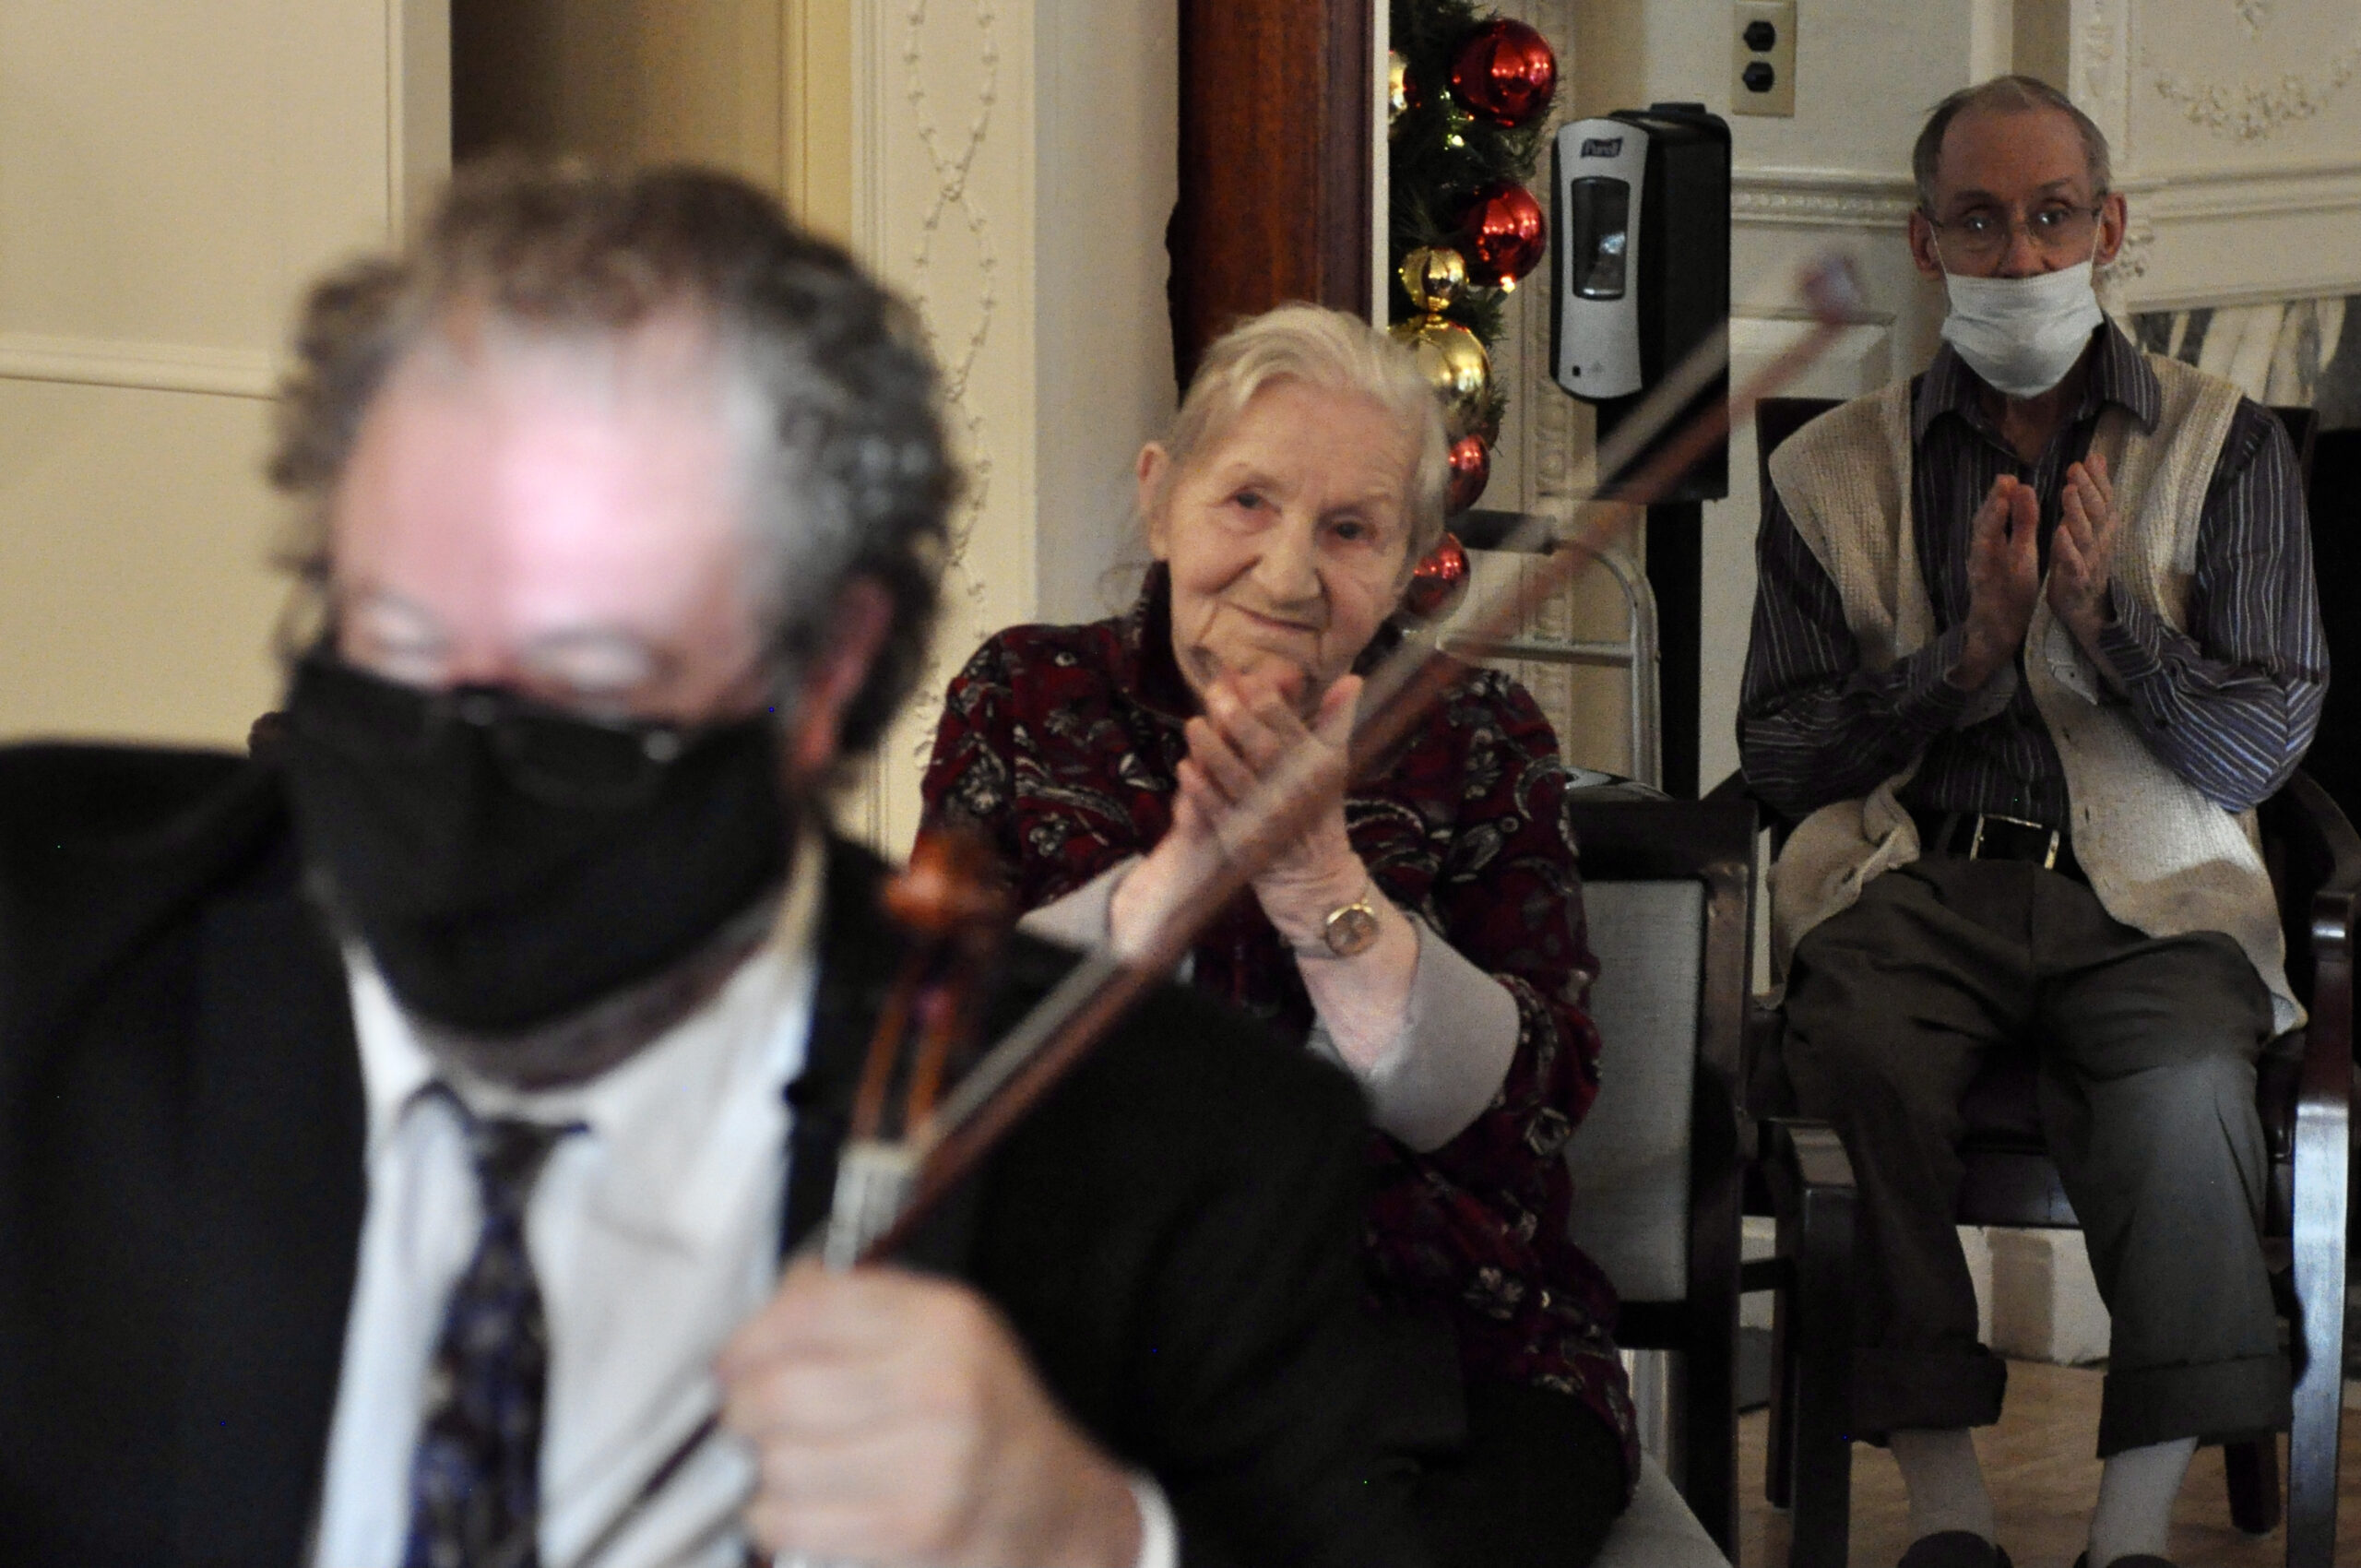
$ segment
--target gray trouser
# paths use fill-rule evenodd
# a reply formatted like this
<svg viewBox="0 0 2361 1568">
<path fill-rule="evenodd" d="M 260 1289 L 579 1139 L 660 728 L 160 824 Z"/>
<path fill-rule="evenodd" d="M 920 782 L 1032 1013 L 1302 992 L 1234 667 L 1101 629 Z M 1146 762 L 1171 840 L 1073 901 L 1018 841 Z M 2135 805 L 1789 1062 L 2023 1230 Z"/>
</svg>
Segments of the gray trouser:
<svg viewBox="0 0 2361 1568">
<path fill-rule="evenodd" d="M 2153 940 L 2110 918 L 2085 885 L 2024 863 L 1932 856 L 1871 881 L 1858 904 L 1811 931 L 1797 946 L 1787 992 L 1785 1058 L 1800 1110 L 1833 1123 L 1855 1166 L 1864 1219 L 1851 1402 L 1858 1433 L 1988 1424 L 1999 1418 L 2006 1368 L 1978 1342 L 1976 1303 L 1954 1224 L 1961 1182 L 1962 1096 L 1994 1050 L 2036 1048 L 2042 1129 L 2085 1234 L 2096 1284 L 2113 1319 L 2098 1439 L 2100 1456 L 2177 1438 L 2260 1432 L 2287 1424 L 2290 1384 L 2258 1235 L 2269 1160 L 2254 1104 L 2254 1062 L 2270 1031 L 2270 997 L 2240 948 L 2219 932 Z"/>
</svg>

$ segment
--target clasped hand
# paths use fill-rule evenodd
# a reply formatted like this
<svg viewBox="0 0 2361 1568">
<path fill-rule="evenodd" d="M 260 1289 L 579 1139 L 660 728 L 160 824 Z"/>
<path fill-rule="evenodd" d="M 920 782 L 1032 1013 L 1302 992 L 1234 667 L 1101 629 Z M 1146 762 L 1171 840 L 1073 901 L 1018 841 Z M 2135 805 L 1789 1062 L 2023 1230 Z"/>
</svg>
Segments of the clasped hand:
<svg viewBox="0 0 2361 1568">
<path fill-rule="evenodd" d="M 1972 523 L 1968 562 L 1969 603 L 1965 647 L 1951 678 L 1967 690 L 1981 687 L 2024 643 L 2033 610 L 2043 593 L 2039 570 L 2039 503 L 2035 491 L 2011 475 L 1999 476 Z M 2051 610 L 2094 659 L 2100 629 L 2111 617 L 2108 597 L 2113 555 L 2121 531 L 2106 458 L 2095 454 L 2069 467 L 2058 524 L 2053 536 L 2047 595 Z"/>
<path fill-rule="evenodd" d="M 733 1336 L 718 1361 L 725 1425 L 755 1451 L 760 1479 L 743 1519 L 761 1550 L 869 1564 L 926 1564 L 940 1568 L 1004 1568 L 1013 1562 L 1062 1568 L 1125 1568 L 1139 1554 L 1139 1515 L 1124 1474 L 1066 1419 L 1043 1389 L 1009 1328 L 967 1288 L 884 1266 L 832 1273 L 808 1261 L 791 1267 L 771 1302 Z"/>
<path fill-rule="evenodd" d="M 1350 740 L 1363 682 L 1349 674 L 1332 684 L 1308 719 L 1298 709 L 1296 682 L 1258 672 L 1220 678 L 1202 693 L 1202 712 L 1186 724 L 1187 754 L 1177 766 L 1171 828 L 1120 889 L 1111 911 L 1118 948 L 1134 950 L 1180 898 L 1228 863 L 1265 861 L 1251 881 L 1257 899 L 1283 937 L 1299 949 L 1318 941 L 1328 913 L 1365 893 L 1369 876 L 1347 836 L 1343 802 L 1350 771 Z M 1262 811 L 1273 799 L 1257 793 L 1276 784 L 1285 808 L 1273 816 Z"/>
</svg>

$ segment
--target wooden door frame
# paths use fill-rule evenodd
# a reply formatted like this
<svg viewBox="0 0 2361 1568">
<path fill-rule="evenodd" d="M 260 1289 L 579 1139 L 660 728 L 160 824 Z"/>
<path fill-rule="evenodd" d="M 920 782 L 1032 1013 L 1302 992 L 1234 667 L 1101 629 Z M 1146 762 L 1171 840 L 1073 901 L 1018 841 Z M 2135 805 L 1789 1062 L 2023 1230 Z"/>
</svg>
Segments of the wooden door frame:
<svg viewBox="0 0 2361 1568">
<path fill-rule="evenodd" d="M 1204 348 L 1235 321 L 1288 301 L 1309 301 L 1366 315 L 1371 294 L 1373 0 L 1180 0 L 1180 185 L 1168 243 L 1172 263 L 1169 287 L 1177 377 L 1184 387 Z"/>
</svg>

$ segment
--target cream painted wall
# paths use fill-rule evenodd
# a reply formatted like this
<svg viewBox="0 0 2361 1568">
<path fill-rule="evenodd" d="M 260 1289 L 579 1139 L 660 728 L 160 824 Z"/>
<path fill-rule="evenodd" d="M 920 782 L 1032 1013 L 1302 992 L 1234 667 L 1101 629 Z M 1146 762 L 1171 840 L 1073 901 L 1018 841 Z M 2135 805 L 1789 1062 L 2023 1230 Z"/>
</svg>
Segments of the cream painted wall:
<svg viewBox="0 0 2361 1568">
<path fill-rule="evenodd" d="M 278 513 L 257 473 L 280 346 L 297 289 L 331 258 L 386 240 L 414 192 L 441 175 L 446 61 L 438 0 L 234 0 L 172 7 L 115 0 L 0 0 L 0 735 L 100 736 L 237 743 L 277 691 L 267 643 L 282 594 L 266 558 Z"/>
<path fill-rule="evenodd" d="M 944 685 L 985 636 L 1012 623 L 1105 613 L 1108 568 L 1132 553 L 1126 473 L 1140 444 L 1159 432 L 1173 400 L 1163 239 L 1177 180 L 1177 18 L 1169 0 L 1006 0 L 971 9 L 853 0 L 854 248 L 918 306 L 944 374 L 949 422 L 969 474 L 931 666 L 858 802 L 855 823 L 889 851 L 906 847 L 919 819 L 919 784 Z"/>
<path fill-rule="evenodd" d="M 1133 584 L 1122 566 L 1143 558 L 1133 530 L 1135 458 L 1142 444 L 1163 431 L 1176 405 L 1164 235 L 1178 193 L 1178 6 L 1133 0 L 1037 0 L 1036 33 L 1038 71 L 1036 270 L 1038 313 L 1036 338 L 1037 615 L 1051 622 L 1097 619 L 1128 603 Z"/>
</svg>

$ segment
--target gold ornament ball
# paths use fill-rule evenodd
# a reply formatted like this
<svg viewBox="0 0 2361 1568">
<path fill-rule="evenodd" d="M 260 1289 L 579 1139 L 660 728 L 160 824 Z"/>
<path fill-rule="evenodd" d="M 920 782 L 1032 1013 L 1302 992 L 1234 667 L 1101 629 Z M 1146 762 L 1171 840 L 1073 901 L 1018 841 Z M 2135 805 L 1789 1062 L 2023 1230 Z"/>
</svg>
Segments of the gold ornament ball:
<svg viewBox="0 0 2361 1568">
<path fill-rule="evenodd" d="M 1447 247 L 1420 247 L 1406 254 L 1398 275 L 1413 304 L 1427 314 L 1438 314 L 1447 309 L 1462 293 L 1468 279 L 1465 261 L 1459 251 Z"/>
<path fill-rule="evenodd" d="M 1488 399 L 1490 379 L 1489 357 L 1473 331 L 1435 315 L 1394 326 L 1390 332 L 1411 350 L 1419 370 L 1443 403 L 1448 423 L 1454 432 L 1469 429 Z"/>
</svg>

